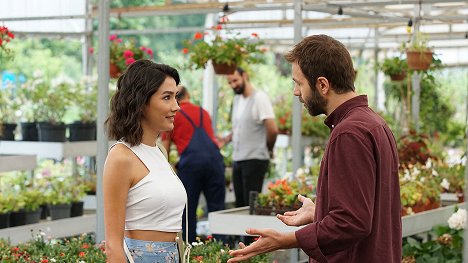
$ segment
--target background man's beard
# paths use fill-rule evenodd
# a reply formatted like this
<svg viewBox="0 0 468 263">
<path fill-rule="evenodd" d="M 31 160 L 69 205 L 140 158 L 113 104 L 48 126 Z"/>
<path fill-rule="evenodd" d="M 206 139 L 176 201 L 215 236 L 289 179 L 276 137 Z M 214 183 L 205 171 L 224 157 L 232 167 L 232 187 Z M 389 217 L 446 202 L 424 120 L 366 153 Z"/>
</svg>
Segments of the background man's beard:
<svg viewBox="0 0 468 263">
<path fill-rule="evenodd" d="M 234 90 L 233 88 L 234 93 L 238 95 L 243 94 L 243 93 L 245 89 L 245 83 L 240 84 L 238 87 L 237 86 Z"/>
</svg>

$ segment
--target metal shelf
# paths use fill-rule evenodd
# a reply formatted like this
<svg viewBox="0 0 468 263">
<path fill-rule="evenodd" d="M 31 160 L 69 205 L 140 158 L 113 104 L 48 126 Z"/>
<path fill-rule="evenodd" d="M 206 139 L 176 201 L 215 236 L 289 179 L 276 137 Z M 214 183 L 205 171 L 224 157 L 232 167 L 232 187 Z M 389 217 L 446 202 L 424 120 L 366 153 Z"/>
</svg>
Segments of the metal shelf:
<svg viewBox="0 0 468 263">
<path fill-rule="evenodd" d="M 36 168 L 36 155 L 0 155 L 0 172 L 4 172 L 22 170 L 32 170 Z"/>
<path fill-rule="evenodd" d="M 64 142 L 45 142 L 23 141 L 0 141 L 0 154 L 30 155 L 33 154 L 37 155 L 37 157 L 46 158 L 50 158 L 59 159 L 71 157 L 82 156 L 95 156 L 97 151 L 97 141 Z"/>
<path fill-rule="evenodd" d="M 54 238 L 60 238 L 78 235 L 85 233 L 96 232 L 96 214 L 91 214 L 89 215 L 84 215 L 79 217 L 75 217 L 50 221 L 43 221 L 35 224 L 31 224 L 20 226 L 0 229 L 0 238 L 10 239 L 11 244 L 15 245 L 19 243 L 24 243 L 32 239 L 32 234 L 36 235 L 40 231 L 45 232 L 46 236 L 50 236 Z"/>
</svg>

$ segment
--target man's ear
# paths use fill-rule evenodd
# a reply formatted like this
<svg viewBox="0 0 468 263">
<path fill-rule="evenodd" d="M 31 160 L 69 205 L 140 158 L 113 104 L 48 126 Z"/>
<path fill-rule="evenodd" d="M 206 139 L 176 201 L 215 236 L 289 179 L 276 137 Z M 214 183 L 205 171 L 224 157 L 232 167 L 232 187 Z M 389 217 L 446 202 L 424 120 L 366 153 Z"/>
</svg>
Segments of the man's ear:
<svg viewBox="0 0 468 263">
<path fill-rule="evenodd" d="M 329 93 L 330 89 L 330 84 L 327 78 L 323 77 L 319 77 L 317 80 L 316 85 L 320 94 L 325 95 Z"/>
</svg>

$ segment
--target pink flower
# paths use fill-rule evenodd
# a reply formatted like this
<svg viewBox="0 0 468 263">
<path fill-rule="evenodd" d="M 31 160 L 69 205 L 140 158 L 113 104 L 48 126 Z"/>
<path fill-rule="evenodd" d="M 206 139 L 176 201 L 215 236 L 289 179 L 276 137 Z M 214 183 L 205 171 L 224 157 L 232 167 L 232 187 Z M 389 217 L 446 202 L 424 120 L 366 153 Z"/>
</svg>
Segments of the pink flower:
<svg viewBox="0 0 468 263">
<path fill-rule="evenodd" d="M 125 61 L 125 64 L 128 65 L 133 64 L 131 63 L 135 62 L 135 59 L 133 57 L 129 57 L 131 58 L 127 58 Z"/>
<path fill-rule="evenodd" d="M 110 35 L 109 38 L 110 41 L 113 41 L 117 39 L 117 35 L 113 34 L 114 35 Z"/>
<path fill-rule="evenodd" d="M 122 41 L 122 39 L 116 39 L 117 44 L 118 43 L 121 43 Z"/>
<path fill-rule="evenodd" d="M 146 52 L 147 52 L 148 55 L 153 56 L 153 50 L 151 48 L 147 48 Z"/>
<path fill-rule="evenodd" d="M 142 47 L 141 45 L 140 50 L 145 51 L 146 51 L 147 48 L 143 46 Z"/>
<path fill-rule="evenodd" d="M 94 48 L 92 47 L 89 48 L 89 53 L 92 54 L 94 53 Z"/>
<path fill-rule="evenodd" d="M 123 56 L 126 58 L 133 58 L 134 56 L 134 55 L 133 51 L 130 50 L 126 50 L 123 52 Z"/>
</svg>

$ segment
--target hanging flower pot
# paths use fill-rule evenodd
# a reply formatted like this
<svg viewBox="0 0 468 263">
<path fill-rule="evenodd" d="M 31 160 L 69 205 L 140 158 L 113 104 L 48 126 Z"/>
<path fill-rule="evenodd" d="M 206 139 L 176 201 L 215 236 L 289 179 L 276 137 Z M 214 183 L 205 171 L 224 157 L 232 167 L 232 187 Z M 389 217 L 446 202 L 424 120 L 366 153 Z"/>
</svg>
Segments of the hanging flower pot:
<svg viewBox="0 0 468 263">
<path fill-rule="evenodd" d="M 121 74 L 121 72 L 117 65 L 116 65 L 112 63 L 109 64 L 109 69 L 110 77 L 113 78 L 118 78 Z"/>
<path fill-rule="evenodd" d="M 390 79 L 393 81 L 401 81 L 405 79 L 407 74 L 406 72 L 402 72 L 398 74 L 394 74 L 390 75 Z"/>
<path fill-rule="evenodd" d="M 412 51 L 408 50 L 406 51 L 407 57 L 408 68 L 415 70 L 428 70 L 432 62 L 433 57 L 433 53 L 430 51 Z"/>
<path fill-rule="evenodd" d="M 219 63 L 213 62 L 213 67 L 216 74 L 228 75 L 234 73 L 237 67 L 237 65 L 233 64 L 230 65 L 225 63 Z"/>
</svg>

